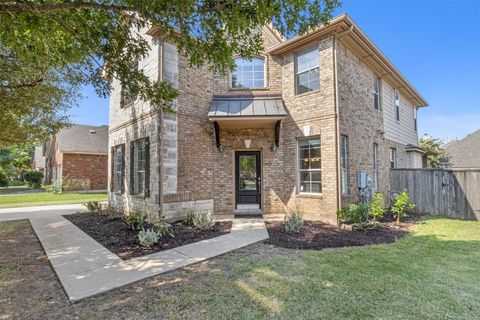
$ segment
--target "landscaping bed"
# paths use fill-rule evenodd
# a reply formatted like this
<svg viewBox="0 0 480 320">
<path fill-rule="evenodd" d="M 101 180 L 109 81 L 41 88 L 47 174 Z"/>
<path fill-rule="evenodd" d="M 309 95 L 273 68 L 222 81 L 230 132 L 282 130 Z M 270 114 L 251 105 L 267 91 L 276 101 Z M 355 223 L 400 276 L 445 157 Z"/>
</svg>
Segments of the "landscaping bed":
<svg viewBox="0 0 480 320">
<path fill-rule="evenodd" d="M 420 216 L 411 216 L 397 225 L 387 217 L 383 221 L 379 222 L 375 228 L 365 228 L 361 230 L 350 230 L 341 228 L 321 222 L 305 220 L 299 233 L 286 233 L 283 221 L 267 221 L 266 225 L 270 238 L 265 241 L 266 243 L 285 248 L 319 250 L 327 248 L 334 248 L 352 246 L 359 246 L 371 244 L 391 243 L 409 233 L 410 226 L 418 220 Z"/>
<path fill-rule="evenodd" d="M 174 248 L 203 240 L 216 237 L 230 233 L 232 222 L 228 221 L 216 222 L 214 226 L 211 230 L 201 230 L 193 226 L 190 226 L 181 221 L 172 222 L 172 235 L 166 235 L 160 238 L 159 242 L 153 245 L 149 248 L 142 247 L 139 243 L 138 232 L 129 228 L 124 222 L 122 217 L 111 217 L 103 216 L 91 213 L 76 213 L 78 214 L 66 215 L 64 217 L 106 248 L 124 260 L 142 256 Z M 145 230 L 153 226 L 147 224 Z"/>
</svg>

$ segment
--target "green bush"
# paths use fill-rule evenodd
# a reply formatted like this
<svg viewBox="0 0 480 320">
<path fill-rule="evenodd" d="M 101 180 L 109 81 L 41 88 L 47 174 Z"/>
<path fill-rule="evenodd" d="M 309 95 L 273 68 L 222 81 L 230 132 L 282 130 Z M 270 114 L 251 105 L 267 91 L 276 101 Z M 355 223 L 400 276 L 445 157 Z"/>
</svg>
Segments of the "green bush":
<svg viewBox="0 0 480 320">
<path fill-rule="evenodd" d="M 337 212 L 338 217 L 345 223 L 358 224 L 363 224 L 367 222 L 369 218 L 369 214 L 370 208 L 369 204 L 351 204 L 345 208 Z"/>
<path fill-rule="evenodd" d="M 287 233 L 298 233 L 300 232 L 303 225 L 303 213 L 300 209 L 292 207 L 288 209 L 288 212 L 285 218 L 284 224 L 284 228 Z"/>
<path fill-rule="evenodd" d="M 208 230 L 212 229 L 215 224 L 210 212 L 206 212 L 208 213 L 200 213 L 194 214 L 193 221 L 193 225 L 197 228 L 203 230 Z"/>
<path fill-rule="evenodd" d="M 411 203 L 410 198 L 408 193 L 405 189 L 404 191 L 400 193 L 395 197 L 391 210 L 398 223 L 399 223 L 401 218 L 407 216 L 407 210 L 415 208 L 415 204 Z"/>
<path fill-rule="evenodd" d="M 155 231 L 158 233 L 159 237 L 162 237 L 168 234 L 173 235 L 172 230 L 172 225 L 163 221 L 160 221 L 156 223 L 155 222 L 154 227 Z"/>
<path fill-rule="evenodd" d="M 139 241 L 140 245 L 144 247 L 149 248 L 154 244 L 158 243 L 159 237 L 160 237 L 158 233 L 152 228 L 146 230 L 142 228 L 142 229 L 138 234 Z"/>
<path fill-rule="evenodd" d="M 43 185 L 43 187 L 47 193 L 58 194 L 62 193 L 62 187 L 61 183 L 57 182 L 58 183 L 55 183 L 47 185 Z"/>
<path fill-rule="evenodd" d="M 9 188 L 10 187 L 14 187 L 23 186 L 25 185 L 25 182 L 20 180 L 12 180 L 8 181 L 8 183 Z"/>
<path fill-rule="evenodd" d="M 85 206 L 89 212 L 95 213 L 99 214 L 101 211 L 101 204 L 97 201 L 89 201 L 85 203 L 83 203 L 83 206 Z"/>
<path fill-rule="evenodd" d="M 139 230 L 143 228 L 145 224 L 147 218 L 147 214 L 139 210 L 135 210 L 129 214 L 124 220 L 127 225 L 128 226 L 133 230 Z"/>
<path fill-rule="evenodd" d="M 41 182 L 43 175 L 41 172 L 35 171 L 29 171 L 25 173 L 24 174 L 24 178 L 27 182 L 29 186 L 34 188 L 38 188 L 41 186 Z"/>
<path fill-rule="evenodd" d="M 370 215 L 371 219 L 375 221 L 381 219 L 384 215 L 386 211 L 386 209 L 384 206 L 383 194 L 379 192 L 377 192 L 373 197 L 371 202 Z"/>
<path fill-rule="evenodd" d="M 186 211 L 185 220 L 185 224 L 190 226 L 194 226 L 194 221 L 195 213 L 193 209 L 192 210 L 188 210 Z"/>
<path fill-rule="evenodd" d="M 8 180 L 5 175 L 1 172 L 0 173 L 0 187 L 7 187 L 9 184 Z"/>
</svg>

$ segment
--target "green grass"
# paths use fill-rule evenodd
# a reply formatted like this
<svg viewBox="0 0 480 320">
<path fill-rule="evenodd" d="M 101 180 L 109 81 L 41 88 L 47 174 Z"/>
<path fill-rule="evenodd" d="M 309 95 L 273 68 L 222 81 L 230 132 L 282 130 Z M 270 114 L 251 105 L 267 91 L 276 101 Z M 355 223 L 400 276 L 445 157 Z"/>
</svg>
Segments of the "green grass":
<svg viewBox="0 0 480 320">
<path fill-rule="evenodd" d="M 12 195 L 0 196 L 0 208 L 8 208 L 30 206 L 58 205 L 61 204 L 70 204 L 83 203 L 87 201 L 105 201 L 107 198 L 106 193 L 95 193 L 89 194 L 69 193 L 59 194 L 41 193 L 35 194 L 28 194 Z"/>
<path fill-rule="evenodd" d="M 347 248 L 338 250 L 308 251 L 299 252 L 284 250 L 272 257 L 256 257 L 224 258 L 229 260 L 226 271 L 211 271 L 211 275 L 199 283 L 187 283 L 174 293 L 159 291 L 153 306 L 165 310 L 171 318 L 232 319 L 262 319 L 266 318 L 285 319 L 480 319 L 480 222 L 473 222 L 431 218 L 414 227 L 414 234 L 391 244 Z M 261 250 L 275 250 L 267 247 Z"/>
</svg>

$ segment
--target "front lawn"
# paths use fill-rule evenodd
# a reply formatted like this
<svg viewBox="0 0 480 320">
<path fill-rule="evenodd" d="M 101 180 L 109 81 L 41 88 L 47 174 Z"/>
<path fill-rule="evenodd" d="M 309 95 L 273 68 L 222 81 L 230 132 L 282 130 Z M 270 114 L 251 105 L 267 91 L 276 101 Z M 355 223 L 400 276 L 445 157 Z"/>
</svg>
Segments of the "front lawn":
<svg viewBox="0 0 480 320">
<path fill-rule="evenodd" d="M 0 277 L 0 313 L 7 318 L 28 318 L 97 319 L 101 318 L 130 319 L 368 319 L 480 319 L 480 222 L 473 222 L 431 218 L 415 226 L 412 234 L 393 243 L 317 251 L 304 251 L 281 248 L 263 244 L 256 244 L 213 259 L 148 279 L 71 304 L 67 300 L 46 260 L 41 258 L 42 250 L 29 226 L 2 228 L 1 224 L 12 224 L 13 222 L 0 223 L 0 261 L 9 265 Z"/>
<path fill-rule="evenodd" d="M 53 194 L 47 193 L 38 193 L 34 194 L 28 194 L 10 195 L 0 196 L 0 208 L 7 208 L 31 206 L 57 205 L 64 204 L 70 204 L 83 203 L 87 201 L 106 201 L 107 197 L 106 193 L 90 193 L 92 194 L 76 193 Z"/>
</svg>

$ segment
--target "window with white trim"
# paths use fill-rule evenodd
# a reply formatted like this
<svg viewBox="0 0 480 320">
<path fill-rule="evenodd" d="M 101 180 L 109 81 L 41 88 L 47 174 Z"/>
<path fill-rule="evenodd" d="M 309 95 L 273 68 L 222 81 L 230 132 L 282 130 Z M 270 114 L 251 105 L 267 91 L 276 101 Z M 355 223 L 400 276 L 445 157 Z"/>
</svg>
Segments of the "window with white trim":
<svg viewBox="0 0 480 320">
<path fill-rule="evenodd" d="M 415 107 L 413 109 L 414 125 L 414 130 L 417 131 L 418 129 L 417 115 L 418 109 L 419 108 Z"/>
<path fill-rule="evenodd" d="M 373 186 L 374 191 L 375 193 L 378 189 L 378 145 L 377 143 L 373 143 Z"/>
<path fill-rule="evenodd" d="M 399 121 L 400 121 L 400 97 L 399 90 L 397 89 L 395 89 L 395 98 L 394 96 L 395 104 L 395 110 L 396 120 Z"/>
<path fill-rule="evenodd" d="M 261 57 L 253 57 L 252 59 L 236 58 L 235 61 L 236 68 L 231 74 L 231 88 L 244 88 L 249 89 L 264 88 L 266 87 L 265 70 L 265 58 Z"/>
<path fill-rule="evenodd" d="M 374 95 L 374 105 L 376 110 L 381 110 L 381 82 L 380 78 L 375 76 L 374 81 L 373 87 Z"/>
<path fill-rule="evenodd" d="M 396 168 L 397 166 L 397 157 L 396 148 L 390 148 L 390 168 Z"/>
<path fill-rule="evenodd" d="M 348 154 L 348 137 L 343 135 L 341 137 L 341 180 L 342 194 L 348 194 L 349 192 L 349 184 L 348 161 L 349 163 Z"/>
<path fill-rule="evenodd" d="M 319 194 L 322 192 L 321 177 L 321 155 L 320 140 L 319 136 L 314 138 L 307 138 L 298 140 L 298 178 L 299 184 L 298 189 L 300 193 L 306 193 Z"/>
<path fill-rule="evenodd" d="M 296 89 L 295 87 L 296 94 L 300 94 L 313 91 L 319 90 L 320 86 L 319 63 L 319 51 L 318 47 L 314 47 L 306 50 L 300 53 L 295 56 L 295 69 L 296 75 L 295 81 Z"/>
</svg>

